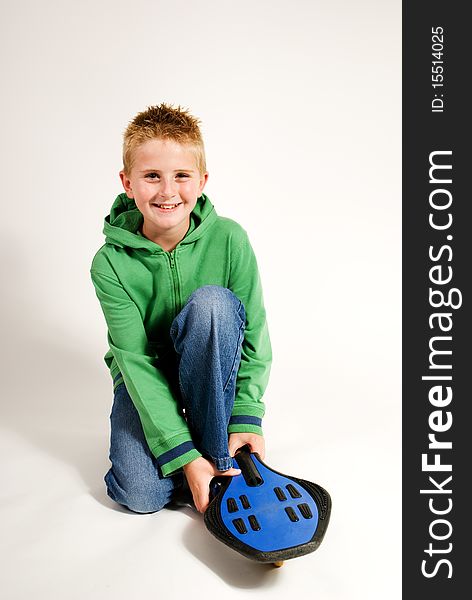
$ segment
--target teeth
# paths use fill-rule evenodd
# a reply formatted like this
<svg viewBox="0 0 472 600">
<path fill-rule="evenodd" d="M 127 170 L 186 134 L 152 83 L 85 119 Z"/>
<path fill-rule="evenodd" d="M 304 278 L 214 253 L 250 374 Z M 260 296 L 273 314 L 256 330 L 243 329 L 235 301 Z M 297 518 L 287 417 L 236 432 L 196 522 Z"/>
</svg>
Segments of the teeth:
<svg viewBox="0 0 472 600">
<path fill-rule="evenodd" d="M 180 204 L 175 204 L 171 205 L 167 204 L 156 204 L 159 208 L 163 208 L 167 210 L 173 208 L 174 208 Z"/>
</svg>

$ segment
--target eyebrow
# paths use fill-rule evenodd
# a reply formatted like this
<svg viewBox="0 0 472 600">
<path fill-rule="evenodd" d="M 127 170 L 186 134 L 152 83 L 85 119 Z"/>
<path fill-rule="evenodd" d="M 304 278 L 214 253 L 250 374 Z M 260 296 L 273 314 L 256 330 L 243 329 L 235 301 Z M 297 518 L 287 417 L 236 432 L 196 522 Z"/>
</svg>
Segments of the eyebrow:
<svg viewBox="0 0 472 600">
<path fill-rule="evenodd" d="M 173 171 L 176 172 L 183 172 L 181 171 L 189 172 L 193 173 L 196 170 L 185 168 L 180 168 L 182 169 L 177 169 Z M 140 170 L 141 173 L 150 172 L 157 172 L 161 171 L 159 169 L 149 168 L 141 171 Z"/>
</svg>

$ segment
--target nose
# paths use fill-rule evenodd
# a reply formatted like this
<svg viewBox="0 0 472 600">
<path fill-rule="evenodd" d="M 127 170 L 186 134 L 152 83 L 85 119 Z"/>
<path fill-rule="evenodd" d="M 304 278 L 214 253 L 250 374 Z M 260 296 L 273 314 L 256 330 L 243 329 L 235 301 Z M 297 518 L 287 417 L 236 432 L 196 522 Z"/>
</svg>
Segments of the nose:
<svg viewBox="0 0 472 600">
<path fill-rule="evenodd" d="M 160 184 L 158 194 L 163 200 L 171 199 L 176 195 L 176 191 L 174 183 L 172 178 L 168 178 L 162 177 Z"/>
</svg>

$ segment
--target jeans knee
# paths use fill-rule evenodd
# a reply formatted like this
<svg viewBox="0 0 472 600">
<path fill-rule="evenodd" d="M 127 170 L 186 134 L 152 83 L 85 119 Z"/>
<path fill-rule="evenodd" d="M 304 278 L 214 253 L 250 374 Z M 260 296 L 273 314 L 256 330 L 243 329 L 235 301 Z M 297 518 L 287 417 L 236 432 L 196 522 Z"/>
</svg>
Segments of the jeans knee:
<svg viewBox="0 0 472 600">
<path fill-rule="evenodd" d="M 163 509 L 166 504 L 170 501 L 170 498 L 166 499 L 152 495 L 142 493 L 138 492 L 130 492 L 127 496 L 125 505 L 130 510 L 134 512 L 144 514 L 157 512 Z"/>
<path fill-rule="evenodd" d="M 214 285 L 205 285 L 195 290 L 189 298 L 188 303 L 191 307 L 201 313 L 225 317 L 238 312 L 241 318 L 245 320 L 245 312 L 243 303 L 239 299 L 231 290 L 222 286 Z"/>
<path fill-rule="evenodd" d="M 179 355 L 183 355 L 185 343 L 205 344 L 210 340 L 223 339 L 227 340 L 232 337 L 239 339 L 245 328 L 246 315 L 243 304 L 231 290 L 218 285 L 207 285 L 197 289 L 192 293 L 183 309 L 175 318 L 170 327 L 170 335 L 176 351 Z"/>
<path fill-rule="evenodd" d="M 107 493 L 110 498 L 116 502 L 124 506 L 133 512 L 142 514 L 158 512 L 168 504 L 171 500 L 170 495 L 163 490 L 154 489 L 148 486 L 129 486 L 127 489 L 117 483 L 117 482 L 111 469 L 104 478 L 107 486 Z"/>
</svg>

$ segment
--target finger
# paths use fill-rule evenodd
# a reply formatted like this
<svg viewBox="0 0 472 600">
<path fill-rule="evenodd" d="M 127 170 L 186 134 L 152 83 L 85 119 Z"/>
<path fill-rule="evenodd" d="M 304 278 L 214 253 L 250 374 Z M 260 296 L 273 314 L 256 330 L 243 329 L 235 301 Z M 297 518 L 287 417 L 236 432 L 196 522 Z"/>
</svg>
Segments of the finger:
<svg viewBox="0 0 472 600">
<path fill-rule="evenodd" d="M 230 442 L 228 449 L 229 449 L 229 453 L 231 457 L 234 457 L 236 452 L 241 446 L 240 444 L 233 442 L 231 444 Z"/>
<path fill-rule="evenodd" d="M 252 454 L 257 453 L 260 457 L 263 461 L 265 457 L 265 452 L 264 448 L 255 448 L 251 447 L 251 452 Z"/>
<path fill-rule="evenodd" d="M 241 469 L 231 468 L 225 471 L 218 471 L 218 475 L 235 476 L 240 474 L 241 473 Z"/>
<path fill-rule="evenodd" d="M 197 498 L 194 498 L 195 505 L 197 509 L 200 513 L 204 513 L 207 508 L 209 504 L 209 493 L 202 492 L 197 495 Z"/>
</svg>

